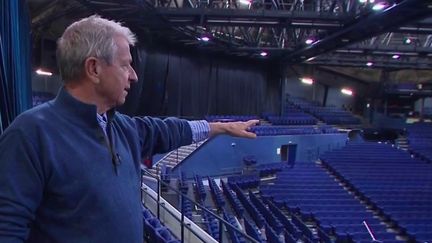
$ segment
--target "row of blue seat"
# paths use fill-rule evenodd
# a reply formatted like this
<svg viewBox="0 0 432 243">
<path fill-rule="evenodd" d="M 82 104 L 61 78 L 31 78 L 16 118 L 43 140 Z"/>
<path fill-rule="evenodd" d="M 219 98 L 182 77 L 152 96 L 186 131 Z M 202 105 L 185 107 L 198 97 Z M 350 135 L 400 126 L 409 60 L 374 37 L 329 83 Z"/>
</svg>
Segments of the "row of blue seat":
<svg viewBox="0 0 432 243">
<path fill-rule="evenodd" d="M 221 181 L 221 183 L 224 195 L 227 197 L 228 201 L 231 205 L 231 207 L 232 207 L 239 218 L 243 218 L 243 214 L 245 210 L 243 206 L 238 199 L 234 194 L 229 185 Z"/>
<path fill-rule="evenodd" d="M 268 210 L 264 204 L 250 191 L 249 192 L 249 198 L 251 202 L 264 217 L 266 221 L 266 223 L 270 225 L 272 229 L 277 233 L 275 234 L 281 234 L 284 228 L 280 221 L 274 216 L 272 212 Z"/>
<path fill-rule="evenodd" d="M 247 234 L 256 240 L 260 243 L 264 243 L 265 241 L 265 240 L 261 234 L 261 233 L 258 228 L 257 228 L 255 224 L 252 223 L 247 219 L 245 217 L 244 222 L 245 230 L 246 234 Z"/>
<path fill-rule="evenodd" d="M 305 236 L 310 236 L 311 234 L 310 230 L 308 228 L 306 232 L 302 232 L 299 228 L 290 221 L 288 219 L 277 206 L 276 206 L 270 201 L 266 201 L 269 208 L 269 209 L 282 224 L 283 225 L 286 232 L 288 232 L 288 235 L 285 235 L 285 239 L 288 240 L 292 240 L 294 239 L 295 241 L 300 238 L 302 238 L 302 235 L 305 234 Z M 301 226 L 303 229 L 305 228 Z"/>
<path fill-rule="evenodd" d="M 258 186 L 260 183 L 260 178 L 258 173 L 253 173 L 255 174 L 243 175 L 233 176 L 229 176 L 227 179 L 228 185 L 229 183 L 232 187 L 232 184 L 235 184 L 241 188 L 245 188 L 243 189 L 249 188 L 253 188 L 258 187 Z"/>
<path fill-rule="evenodd" d="M 208 181 L 211 192 L 212 197 L 218 209 L 222 209 L 225 205 L 225 200 L 220 189 L 217 185 L 214 179 L 208 177 Z"/>
<path fill-rule="evenodd" d="M 314 125 L 317 123 L 317 119 L 313 117 L 310 115 L 304 114 L 306 115 L 288 116 L 290 117 L 285 116 L 281 117 L 269 117 L 268 120 L 272 125 Z"/>
<path fill-rule="evenodd" d="M 230 237 L 232 243 L 244 243 L 246 242 L 243 236 L 242 236 L 233 230 L 231 228 L 227 227 L 227 230 Z M 236 226 L 237 229 L 241 229 L 240 228 L 238 224 L 237 221 L 234 216 L 228 213 L 224 210 L 223 211 L 223 216 L 225 220 L 226 220 L 232 225 Z"/>
<path fill-rule="evenodd" d="M 293 165 L 286 163 L 288 162 L 279 162 L 275 163 L 270 163 L 260 164 L 254 167 L 257 170 L 260 177 L 264 177 L 275 174 L 275 173 L 280 171 L 287 167 L 289 167 Z"/>
<path fill-rule="evenodd" d="M 333 133 L 339 133 L 338 129 L 331 127 L 317 128 L 309 126 L 301 127 L 278 126 L 256 126 L 249 129 L 258 136 L 264 136 L 287 135 L 298 135 L 317 134 L 321 134 L 326 133 L 324 134 Z"/>
<path fill-rule="evenodd" d="M 205 188 L 204 186 L 202 177 L 200 175 L 196 175 L 194 176 L 195 186 L 197 191 L 196 192 L 197 197 L 198 195 L 199 201 L 205 201 L 206 197 L 206 193 Z"/>
<path fill-rule="evenodd" d="M 205 116 L 205 119 L 210 122 L 225 121 L 246 121 L 255 119 L 259 119 L 259 117 L 255 115 L 207 115 L 209 116 Z"/>
<path fill-rule="evenodd" d="M 147 209 L 143 207 L 144 232 L 144 236 L 146 240 L 146 242 L 165 243 L 180 243 L 167 228 Z"/>
<path fill-rule="evenodd" d="M 184 215 L 186 217 L 192 220 L 192 215 L 193 207 L 192 202 L 187 199 L 186 199 L 182 197 L 182 199 L 180 201 L 182 212 Z"/>
<path fill-rule="evenodd" d="M 218 240 L 220 240 L 220 226 L 218 221 L 214 216 L 209 213 L 205 212 L 203 212 L 203 216 L 204 222 L 207 226 L 207 232 L 214 238 Z M 206 207 L 206 209 L 208 209 L 209 211 L 213 210 L 209 207 Z"/>
<path fill-rule="evenodd" d="M 256 208 L 247 198 L 243 193 L 240 187 L 235 183 L 234 184 L 230 184 L 231 187 L 236 194 L 238 199 L 243 206 L 259 228 L 263 228 L 265 220 L 263 216 Z"/>
</svg>

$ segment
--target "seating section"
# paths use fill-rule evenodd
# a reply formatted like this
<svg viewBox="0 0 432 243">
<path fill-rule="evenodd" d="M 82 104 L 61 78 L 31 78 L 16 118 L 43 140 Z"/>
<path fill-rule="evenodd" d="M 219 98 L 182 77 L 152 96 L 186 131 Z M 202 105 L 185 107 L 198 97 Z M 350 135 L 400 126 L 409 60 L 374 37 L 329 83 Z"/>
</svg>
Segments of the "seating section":
<svg viewBox="0 0 432 243">
<path fill-rule="evenodd" d="M 311 115 L 300 111 L 294 111 L 281 116 L 270 116 L 267 118 L 270 123 L 271 121 L 272 125 L 314 125 L 317 123 L 317 119 Z"/>
<path fill-rule="evenodd" d="M 275 231 L 267 224 L 265 225 L 265 229 L 267 240 L 267 242 L 276 243 L 283 243 L 283 242 L 279 237 Z"/>
<path fill-rule="evenodd" d="M 244 243 L 246 242 L 243 236 L 242 236 L 231 228 L 227 227 L 227 231 L 230 237 L 232 243 Z M 225 211 L 223 211 L 223 218 L 227 221 L 232 225 L 233 225 L 238 229 L 240 229 L 239 225 L 237 221 L 234 216 L 230 214 Z"/>
<path fill-rule="evenodd" d="M 331 107 L 324 107 L 319 104 L 315 102 L 308 101 L 302 98 L 292 97 L 287 97 L 287 103 L 302 110 L 303 111 L 308 113 L 321 120 L 327 124 L 332 125 L 354 125 L 361 124 L 361 120 L 353 116 L 351 112 L 341 109 L 343 108 Z"/>
<path fill-rule="evenodd" d="M 277 172 L 281 171 L 285 168 L 291 167 L 291 165 L 285 162 L 275 162 L 277 163 L 272 163 L 260 164 L 255 167 L 256 171 L 257 170 L 260 177 L 265 177 L 267 176 L 276 174 Z"/>
<path fill-rule="evenodd" d="M 217 208 L 220 209 L 222 209 L 225 205 L 225 200 L 221 191 L 219 187 L 216 183 L 215 180 L 209 177 L 208 176 L 208 181 L 212 196 Z"/>
<path fill-rule="evenodd" d="M 194 180 L 195 181 L 196 195 L 198 198 L 197 202 L 204 202 L 206 198 L 207 192 L 206 194 L 205 188 L 204 186 L 202 177 L 199 175 L 195 175 Z"/>
<path fill-rule="evenodd" d="M 175 238 L 173 234 L 169 231 L 169 229 L 164 226 L 149 210 L 143 207 L 144 233 L 144 238 L 146 242 L 169 243 L 179 243 L 180 241 Z"/>
<path fill-rule="evenodd" d="M 246 195 L 238 185 L 234 183 L 232 186 L 241 204 L 245 207 L 247 214 L 243 217 L 246 230 L 248 230 L 248 225 L 246 224 L 251 224 L 254 229 L 249 229 L 252 231 L 249 235 L 256 239 L 264 238 L 259 229 L 265 230 L 265 242 L 296 242 L 299 240 L 302 242 L 318 242 L 319 238 L 309 228 L 303 218 L 299 218 L 293 214 L 289 213 L 285 215 L 283 212 L 270 201 L 265 199 L 260 198 L 259 194 L 252 193 L 250 190 L 247 195 Z M 331 239 L 328 235 L 326 239 Z M 248 220 L 252 218 L 252 222 Z"/>
<path fill-rule="evenodd" d="M 254 188 L 258 186 L 260 182 L 260 178 L 258 173 L 254 173 L 254 174 L 243 175 L 237 176 L 231 176 L 227 178 L 228 183 L 230 186 L 234 186 L 232 185 L 235 184 L 241 188 L 245 189 L 250 188 Z"/>
<path fill-rule="evenodd" d="M 240 202 L 235 194 L 231 189 L 229 185 L 228 185 L 222 181 L 221 182 L 223 192 L 231 206 L 235 212 L 238 218 L 243 218 L 243 214 L 245 210 L 243 206 Z"/>
<path fill-rule="evenodd" d="M 432 123 L 418 123 L 412 125 L 407 128 L 409 145 L 410 147 L 410 151 L 422 159 L 432 162 Z"/>
<path fill-rule="evenodd" d="M 203 215 L 204 224 L 207 226 L 207 232 L 214 238 L 218 240 L 220 240 L 220 232 L 219 223 L 217 219 L 212 215 L 210 213 L 204 212 Z M 209 207 L 205 207 L 210 211 L 213 210 Z"/>
<path fill-rule="evenodd" d="M 411 156 L 408 152 L 400 150 L 389 144 L 365 142 L 348 143 L 345 147 L 323 153 L 317 163 L 298 161 L 290 164 L 282 162 L 262 164 L 246 163 L 250 166 L 245 174 L 220 178 L 220 187 L 213 178 L 206 177 L 209 187 L 204 186 L 203 179 L 200 175 L 195 175 L 193 179 L 195 197 L 198 202 L 259 242 L 322 242 L 326 243 L 351 242 L 367 243 L 372 242 L 398 243 L 403 242 L 429 242 L 432 238 L 432 164 Z M 186 200 L 179 205 L 185 215 L 203 227 L 214 239 L 232 242 L 247 242 L 244 236 L 229 227 L 220 228 L 220 222 L 210 213 L 198 209 L 192 219 L 192 204 Z M 167 229 L 150 214 L 144 211 L 143 216 L 145 221 L 146 239 L 151 239 L 155 242 L 178 242 Z M 189 183 L 182 172 L 179 179 L 179 188 L 186 194 Z M 408 131 L 414 135 L 416 129 Z M 205 196 L 211 194 L 211 200 Z"/>
<path fill-rule="evenodd" d="M 240 187 L 236 184 L 232 184 L 231 186 L 232 188 L 235 192 L 237 196 L 237 197 L 252 219 L 257 226 L 258 228 L 262 228 L 264 225 L 265 220 L 263 216 L 249 200 L 243 193 Z"/>
<path fill-rule="evenodd" d="M 251 202 L 264 217 L 265 221 L 266 219 L 266 224 L 270 225 L 273 230 L 278 234 L 282 233 L 284 227 L 283 226 L 280 221 L 276 218 L 270 210 L 268 210 L 264 203 L 260 202 L 262 201 L 250 191 L 249 192 L 249 198 Z"/>
<path fill-rule="evenodd" d="M 338 130 L 336 128 L 327 126 L 318 127 L 312 126 L 270 126 L 266 125 L 268 126 L 255 126 L 251 128 L 252 133 L 253 132 L 259 136 L 264 136 L 287 135 L 302 135 L 313 134 L 334 133 L 338 133 Z"/>
<path fill-rule="evenodd" d="M 265 241 L 265 240 L 262 236 L 260 230 L 251 222 L 247 219 L 244 219 L 245 232 L 250 236 L 256 240 L 260 243 L 266 242 Z"/>
<path fill-rule="evenodd" d="M 300 238 L 300 236 L 303 234 L 299 228 L 293 224 L 293 221 L 288 220 L 288 219 L 279 208 L 275 206 L 272 202 L 268 200 L 266 202 L 269 208 L 269 209 L 277 218 L 283 225 L 284 229 L 287 234 L 285 234 L 285 241 L 288 242 L 294 242 L 298 241 L 295 239 Z M 309 228 L 308 231 L 310 231 Z"/>
<path fill-rule="evenodd" d="M 405 237 L 408 237 L 410 241 L 425 242 L 430 241 L 432 237 L 432 165 L 416 158 L 412 158 L 410 154 L 402 150 L 397 149 L 392 146 L 387 144 L 371 143 L 360 143 L 356 144 L 351 144 L 341 149 L 325 153 L 321 157 L 324 166 L 337 177 L 371 208 L 375 210 L 379 216 L 385 219 L 388 223 L 393 225 L 398 228 L 400 234 Z M 372 230 L 377 230 L 376 221 L 371 221 L 365 220 L 372 225 Z"/>
<path fill-rule="evenodd" d="M 210 122 L 224 122 L 241 121 L 246 121 L 254 119 L 259 119 L 259 117 L 254 115 L 207 115 L 209 116 L 205 116 L 205 119 Z"/>
<path fill-rule="evenodd" d="M 356 199 L 327 174 L 324 169 L 311 162 L 296 162 L 295 166 L 277 173 L 277 178 L 273 185 L 269 185 L 261 186 L 261 197 L 276 204 L 268 207 L 273 211 L 275 216 L 282 218 L 276 206 L 286 209 L 292 216 L 291 223 L 283 222 L 292 235 L 296 235 L 301 234 L 301 238 L 305 240 L 314 242 L 318 240 L 325 241 L 332 237 L 337 239 L 337 241 L 348 238 L 355 242 L 362 241 L 370 241 L 371 237 L 366 228 L 361 224 L 365 220 L 372 228 L 378 240 L 396 241 L 396 234 L 388 233 L 385 226 L 381 225 L 379 220 L 370 212 Z M 314 234 L 311 229 L 305 222 L 315 227 L 320 234 Z"/>
<path fill-rule="evenodd" d="M 305 110 L 309 112 L 312 114 L 316 117 L 323 121 L 327 124 L 332 125 L 349 125 L 347 124 L 354 125 L 361 124 L 361 120 L 355 117 L 350 112 L 340 109 L 342 108 L 330 107 L 309 107 L 309 108 Z"/>
<path fill-rule="evenodd" d="M 192 219 L 192 213 L 193 209 L 192 206 L 193 208 L 192 202 L 182 197 L 182 199 L 180 203 L 181 203 L 182 212 L 184 213 L 184 216 L 190 219 Z"/>
</svg>

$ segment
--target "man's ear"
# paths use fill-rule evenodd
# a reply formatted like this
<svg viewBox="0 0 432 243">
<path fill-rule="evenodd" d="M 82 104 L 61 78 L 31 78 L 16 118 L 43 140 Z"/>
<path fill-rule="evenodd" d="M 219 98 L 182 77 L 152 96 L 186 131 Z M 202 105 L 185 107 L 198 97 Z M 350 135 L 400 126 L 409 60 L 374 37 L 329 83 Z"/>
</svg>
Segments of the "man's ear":
<svg viewBox="0 0 432 243">
<path fill-rule="evenodd" d="M 94 84 L 99 84 L 100 80 L 99 76 L 100 72 L 100 63 L 98 59 L 94 57 L 89 57 L 85 60 L 84 64 L 85 74 Z"/>
</svg>

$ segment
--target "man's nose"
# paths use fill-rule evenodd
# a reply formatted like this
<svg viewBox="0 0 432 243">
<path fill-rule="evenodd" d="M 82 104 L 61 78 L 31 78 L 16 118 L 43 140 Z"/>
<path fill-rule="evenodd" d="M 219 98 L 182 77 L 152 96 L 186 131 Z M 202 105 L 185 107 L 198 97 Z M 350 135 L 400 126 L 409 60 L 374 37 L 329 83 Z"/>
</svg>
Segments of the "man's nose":
<svg viewBox="0 0 432 243">
<path fill-rule="evenodd" d="M 129 81 L 132 82 L 137 82 L 138 80 L 137 74 L 136 74 L 135 70 L 131 67 L 129 74 Z"/>
</svg>

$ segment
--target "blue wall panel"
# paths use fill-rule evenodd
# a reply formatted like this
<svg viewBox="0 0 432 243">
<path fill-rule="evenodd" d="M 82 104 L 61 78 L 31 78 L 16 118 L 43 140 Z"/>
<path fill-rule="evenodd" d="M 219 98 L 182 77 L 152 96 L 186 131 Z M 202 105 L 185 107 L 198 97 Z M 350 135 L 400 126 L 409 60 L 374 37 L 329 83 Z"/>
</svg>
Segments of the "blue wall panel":
<svg viewBox="0 0 432 243">
<path fill-rule="evenodd" d="M 242 159 L 246 156 L 253 156 L 257 159 L 258 164 L 278 162 L 281 161 L 280 154 L 277 154 L 277 150 L 283 145 L 291 143 L 297 144 L 296 161 L 311 161 L 317 159 L 320 154 L 330 149 L 338 148 L 344 146 L 347 140 L 347 134 L 341 134 L 298 135 L 274 136 L 263 136 L 256 139 L 251 139 L 237 138 L 224 135 L 218 136 L 208 141 L 200 147 L 173 169 L 174 172 L 184 171 L 189 178 L 194 174 L 199 174 L 202 176 L 211 176 L 231 174 L 236 172 L 240 172 L 243 167 Z"/>
</svg>

